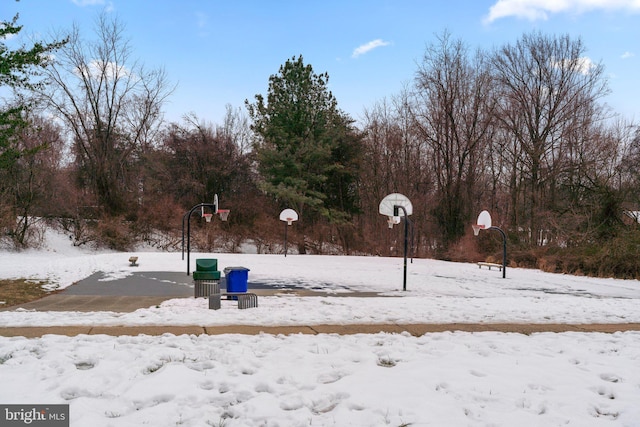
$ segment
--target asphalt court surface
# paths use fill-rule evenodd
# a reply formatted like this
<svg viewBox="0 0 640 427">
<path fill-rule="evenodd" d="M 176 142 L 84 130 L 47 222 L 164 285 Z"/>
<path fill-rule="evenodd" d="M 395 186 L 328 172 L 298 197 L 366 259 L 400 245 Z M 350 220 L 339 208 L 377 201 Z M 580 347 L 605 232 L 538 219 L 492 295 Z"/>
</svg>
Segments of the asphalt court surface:
<svg viewBox="0 0 640 427">
<path fill-rule="evenodd" d="M 193 277 L 183 272 L 136 272 L 120 277 L 109 277 L 100 271 L 62 290 L 38 300 L 16 306 L 2 308 L 0 311 L 14 310 L 18 308 L 39 311 L 80 311 L 84 312 L 97 311 L 130 312 L 139 309 L 159 305 L 166 300 L 176 298 L 194 297 L 194 286 Z M 336 287 L 331 288 L 331 284 L 308 289 L 301 283 L 284 283 L 276 280 L 268 282 L 253 281 L 249 277 L 247 290 L 259 296 L 290 294 L 300 296 L 325 296 L 330 295 L 340 297 L 364 297 L 379 296 L 374 292 L 354 292 L 338 286 L 339 292 L 335 292 Z M 226 281 L 223 275 L 220 280 L 220 290 L 226 289 Z"/>
<path fill-rule="evenodd" d="M 182 272 L 163 272 L 134 272 L 124 277 L 109 277 L 100 271 L 60 291 L 60 293 L 67 295 L 85 295 L 154 296 L 194 296 L 194 284 L 192 276 Z M 325 294 L 338 288 L 343 293 L 353 293 L 346 288 L 330 284 L 312 287 L 304 283 L 292 281 L 287 283 L 275 280 L 264 282 L 252 280 L 250 276 L 247 284 L 249 292 L 260 291 L 303 291 L 308 290 Z M 220 279 L 220 289 L 226 289 L 226 280 L 223 274 Z"/>
<path fill-rule="evenodd" d="M 183 272 L 135 272 L 124 277 L 113 278 L 107 277 L 102 272 L 98 272 L 62 290 L 59 294 L 72 295 L 130 296 L 152 296 L 173 297 L 194 296 L 194 286 L 192 277 Z"/>
</svg>

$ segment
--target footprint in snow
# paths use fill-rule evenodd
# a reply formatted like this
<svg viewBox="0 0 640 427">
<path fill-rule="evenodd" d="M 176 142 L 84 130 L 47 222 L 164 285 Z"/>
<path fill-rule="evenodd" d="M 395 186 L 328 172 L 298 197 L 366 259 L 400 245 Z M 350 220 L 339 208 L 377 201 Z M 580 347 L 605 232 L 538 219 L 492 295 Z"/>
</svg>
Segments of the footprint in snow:
<svg viewBox="0 0 640 427">
<path fill-rule="evenodd" d="M 605 381 L 612 382 L 610 383 L 615 383 L 622 382 L 622 379 L 618 376 L 614 374 L 608 373 L 604 373 L 600 375 L 600 378 Z"/>
<path fill-rule="evenodd" d="M 330 372 L 319 375 L 317 381 L 322 384 L 328 384 L 333 383 L 339 380 L 344 376 L 343 374 L 339 372 L 333 371 L 334 372 Z"/>
<path fill-rule="evenodd" d="M 599 387 L 596 391 L 598 395 L 599 395 L 607 399 L 614 400 L 616 397 L 614 393 L 610 390 L 608 390 L 604 387 Z"/>
<path fill-rule="evenodd" d="M 340 404 L 341 401 L 349 397 L 349 395 L 344 393 L 340 393 L 334 394 L 313 401 L 309 408 L 311 412 L 317 415 L 320 414 L 327 413 L 331 411 Z"/>
<path fill-rule="evenodd" d="M 93 361 L 87 360 L 83 360 L 85 361 L 81 361 L 75 362 L 75 365 L 76 369 L 81 370 L 87 370 L 91 369 L 95 367 L 95 363 Z"/>
<path fill-rule="evenodd" d="M 215 385 L 213 381 L 206 381 L 200 384 L 200 388 L 204 390 L 211 390 L 215 388 Z"/>
</svg>

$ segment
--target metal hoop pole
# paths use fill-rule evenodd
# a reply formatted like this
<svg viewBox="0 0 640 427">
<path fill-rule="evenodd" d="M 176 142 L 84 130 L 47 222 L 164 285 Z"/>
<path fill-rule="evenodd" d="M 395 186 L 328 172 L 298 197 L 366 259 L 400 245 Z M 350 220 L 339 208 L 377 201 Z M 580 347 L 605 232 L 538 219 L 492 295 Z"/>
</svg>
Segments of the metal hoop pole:
<svg viewBox="0 0 640 427">
<path fill-rule="evenodd" d="M 284 241 L 284 255 L 286 258 L 288 250 L 287 245 L 287 238 L 288 226 L 286 222 L 284 224 L 285 228 Z"/>
<path fill-rule="evenodd" d="M 507 247 L 507 240 L 506 235 L 503 230 L 498 227 L 494 226 L 493 226 L 488 229 L 493 229 L 499 231 L 501 234 L 503 238 L 503 250 L 502 277 L 506 279 L 506 269 Z"/>
<path fill-rule="evenodd" d="M 187 216 L 189 213 L 188 212 L 184 214 L 182 220 L 182 260 L 184 260 L 185 244 L 185 220 L 187 217 Z"/>
<path fill-rule="evenodd" d="M 407 212 L 404 206 L 398 205 L 394 205 L 394 216 L 398 216 L 397 214 L 399 209 L 403 209 L 402 210 L 404 214 L 403 218 L 405 223 L 404 234 L 404 254 L 403 275 L 403 291 L 406 291 L 407 273 L 407 262 L 408 240 L 408 217 Z"/>
<path fill-rule="evenodd" d="M 193 212 L 199 208 L 208 207 L 215 210 L 215 204 L 207 203 L 201 203 L 191 208 L 187 215 L 188 216 L 187 225 L 187 275 L 190 275 L 190 219 Z"/>
<path fill-rule="evenodd" d="M 415 232 L 413 222 L 411 221 L 409 221 L 411 225 L 411 263 L 413 263 L 413 260 L 415 252 L 415 247 L 414 236 Z M 408 221 L 408 216 L 407 219 Z"/>
</svg>

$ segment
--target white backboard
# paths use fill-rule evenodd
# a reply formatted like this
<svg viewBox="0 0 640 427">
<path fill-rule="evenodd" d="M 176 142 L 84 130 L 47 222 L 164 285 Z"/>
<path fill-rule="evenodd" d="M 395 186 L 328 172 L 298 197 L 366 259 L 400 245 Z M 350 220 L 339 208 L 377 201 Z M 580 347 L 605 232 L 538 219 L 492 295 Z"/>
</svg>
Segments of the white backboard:
<svg viewBox="0 0 640 427">
<path fill-rule="evenodd" d="M 383 215 L 390 216 L 404 216 L 404 212 L 400 209 L 398 215 L 394 215 L 394 206 L 402 206 L 405 208 L 407 215 L 412 215 L 413 209 L 411 201 L 405 196 L 399 193 L 391 193 L 383 198 L 379 205 L 379 213 Z"/>
<path fill-rule="evenodd" d="M 298 215 L 296 211 L 292 209 L 284 209 L 280 214 L 279 218 L 281 221 L 285 221 L 289 222 L 298 220 Z"/>
<path fill-rule="evenodd" d="M 492 222 L 491 217 L 488 211 L 487 210 L 483 210 L 479 215 L 477 220 L 477 224 L 480 225 L 484 226 L 484 229 L 488 229 L 492 226 Z"/>
</svg>

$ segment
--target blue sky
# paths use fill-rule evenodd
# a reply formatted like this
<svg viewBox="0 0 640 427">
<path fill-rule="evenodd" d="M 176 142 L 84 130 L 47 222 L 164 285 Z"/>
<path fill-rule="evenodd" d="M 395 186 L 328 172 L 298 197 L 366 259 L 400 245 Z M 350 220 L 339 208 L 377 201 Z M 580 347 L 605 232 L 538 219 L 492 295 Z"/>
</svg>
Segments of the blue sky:
<svg viewBox="0 0 640 427">
<path fill-rule="evenodd" d="M 490 49 L 514 42 L 526 32 L 538 30 L 546 34 L 569 34 L 583 39 L 591 61 L 604 63 L 612 92 L 606 100 L 615 111 L 630 119 L 640 119 L 640 0 L 327 0 L 323 1 L 285 0 L 22 0 L 1 0 L 0 20 L 8 20 L 19 12 L 19 23 L 24 25 L 23 34 L 38 35 L 46 40 L 55 31 L 66 30 L 76 23 L 84 34 L 91 37 L 96 17 L 103 10 L 116 14 L 125 25 L 134 55 L 149 67 L 164 67 L 171 82 L 178 85 L 165 108 L 166 120 L 179 121 L 184 114 L 193 112 L 202 120 L 221 123 L 226 105 L 244 108 L 244 99 L 253 100 L 256 93 L 266 94 L 269 79 L 287 59 L 299 55 L 319 73 L 328 72 L 332 91 L 341 109 L 357 120 L 378 101 L 391 98 L 411 83 L 426 46 L 445 30 L 467 43 L 469 47 Z"/>
</svg>

